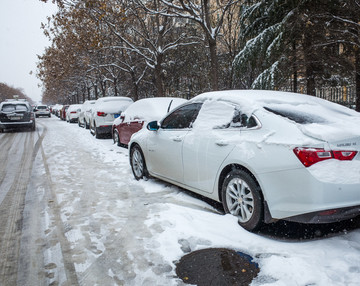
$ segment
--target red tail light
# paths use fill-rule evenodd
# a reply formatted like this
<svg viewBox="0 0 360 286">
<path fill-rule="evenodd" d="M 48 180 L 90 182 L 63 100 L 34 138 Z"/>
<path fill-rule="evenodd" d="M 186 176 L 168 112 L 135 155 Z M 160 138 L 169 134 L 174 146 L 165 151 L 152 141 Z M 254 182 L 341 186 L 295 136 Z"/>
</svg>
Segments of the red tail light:
<svg viewBox="0 0 360 286">
<path fill-rule="evenodd" d="M 104 117 L 107 115 L 105 112 L 99 112 L 98 110 L 97 115 L 97 116 Z"/>
<path fill-rule="evenodd" d="M 335 159 L 343 161 L 345 160 L 348 161 L 352 160 L 356 155 L 358 151 L 327 151 L 323 149 L 313 148 L 295 148 L 293 151 L 305 167 L 309 167 L 314 164 L 318 162 L 330 159 Z"/>
<path fill-rule="evenodd" d="M 72 114 L 76 113 L 76 111 L 71 111 L 73 112 L 69 112 Z"/>
</svg>

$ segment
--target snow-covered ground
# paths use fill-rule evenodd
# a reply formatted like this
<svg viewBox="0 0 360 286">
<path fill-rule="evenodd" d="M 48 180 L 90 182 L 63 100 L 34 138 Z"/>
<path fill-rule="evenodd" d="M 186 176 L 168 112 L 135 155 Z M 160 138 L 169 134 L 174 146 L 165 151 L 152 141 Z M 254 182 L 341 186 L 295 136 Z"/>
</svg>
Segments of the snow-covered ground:
<svg viewBox="0 0 360 286">
<path fill-rule="evenodd" d="M 50 203 L 55 205 L 63 228 L 65 242 L 60 244 L 55 241 L 49 245 L 45 266 L 53 273 L 47 277 L 49 284 L 56 281 L 60 285 L 65 279 L 61 271 L 56 269 L 60 264 L 61 248 L 67 245 L 71 254 L 63 259 L 73 264 L 79 285 L 183 285 L 182 281 L 176 277 L 175 264 L 185 253 L 205 248 L 220 247 L 232 249 L 246 253 L 254 257 L 260 268 L 260 273 L 251 285 L 314 285 L 318 286 L 341 285 L 360 285 L 360 229 L 336 233 L 328 237 L 321 236 L 316 239 L 288 239 L 274 235 L 261 233 L 250 233 L 238 226 L 236 218 L 230 215 L 224 215 L 206 202 L 190 195 L 176 187 L 154 179 L 146 181 L 136 181 L 133 177 L 129 163 L 128 150 L 114 145 L 111 139 L 96 140 L 86 129 L 53 118 L 39 118 L 37 129 L 40 135 L 45 134 L 43 141 L 44 170 L 38 169 L 38 173 L 47 174 L 54 197 Z M 45 235 L 50 237 L 56 228 L 54 210 L 47 209 L 43 217 Z M 37 184 L 38 192 L 43 192 L 41 184 Z"/>
</svg>

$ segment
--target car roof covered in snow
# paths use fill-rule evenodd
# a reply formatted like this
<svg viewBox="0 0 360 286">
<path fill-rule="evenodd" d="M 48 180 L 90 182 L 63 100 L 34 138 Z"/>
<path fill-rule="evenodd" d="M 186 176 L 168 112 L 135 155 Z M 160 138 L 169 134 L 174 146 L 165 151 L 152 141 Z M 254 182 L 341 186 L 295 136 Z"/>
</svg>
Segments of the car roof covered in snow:
<svg viewBox="0 0 360 286">
<path fill-rule="evenodd" d="M 169 97 L 168 97 L 159 97 L 155 98 L 149 98 L 141 99 L 135 102 L 128 107 L 122 114 L 122 116 L 125 116 L 125 121 L 137 119 L 141 119 L 147 121 L 158 120 L 165 116 L 168 112 L 172 110 L 176 107 L 188 101 L 186 99 Z"/>
</svg>

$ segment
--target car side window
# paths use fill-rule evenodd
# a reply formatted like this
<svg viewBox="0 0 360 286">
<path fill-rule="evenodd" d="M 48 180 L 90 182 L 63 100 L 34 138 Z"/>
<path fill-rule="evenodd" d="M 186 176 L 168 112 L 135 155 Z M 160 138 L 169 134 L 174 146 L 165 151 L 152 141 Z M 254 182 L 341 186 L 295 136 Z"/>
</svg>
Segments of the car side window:
<svg viewBox="0 0 360 286">
<path fill-rule="evenodd" d="M 249 117 L 245 114 L 240 112 L 240 110 L 236 109 L 235 108 L 234 116 L 232 120 L 228 126 L 230 128 L 253 128 L 257 126 L 257 123 L 254 117 L 252 116 Z"/>
<path fill-rule="evenodd" d="M 175 110 L 164 119 L 161 124 L 161 128 L 164 129 L 178 129 L 191 128 L 192 124 L 195 120 L 198 114 L 202 104 L 200 103 L 193 103 L 181 107 Z"/>
</svg>

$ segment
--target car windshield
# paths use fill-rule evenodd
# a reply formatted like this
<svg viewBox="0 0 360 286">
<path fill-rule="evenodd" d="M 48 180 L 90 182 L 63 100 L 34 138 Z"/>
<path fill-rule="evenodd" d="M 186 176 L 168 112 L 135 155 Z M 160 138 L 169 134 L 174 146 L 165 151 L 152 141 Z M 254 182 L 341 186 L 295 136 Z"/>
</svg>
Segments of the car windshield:
<svg viewBox="0 0 360 286">
<path fill-rule="evenodd" d="M 23 111 L 27 111 L 28 109 L 26 105 L 24 104 L 4 104 L 1 111 L 6 112 Z"/>
<path fill-rule="evenodd" d="M 294 110 L 287 110 L 274 108 L 264 107 L 264 109 L 275 114 L 286 118 L 300 124 L 322 123 L 326 123 L 326 119 L 318 115 L 302 111 Z"/>
</svg>

